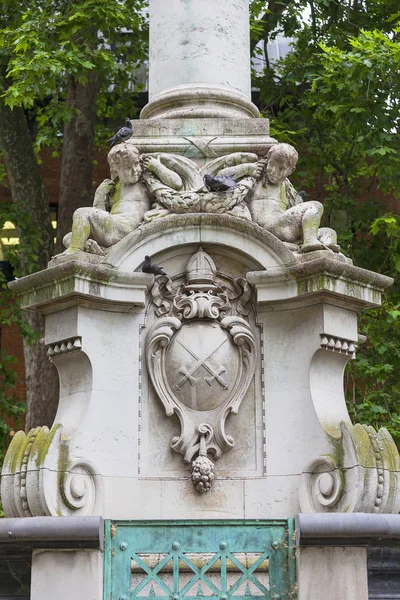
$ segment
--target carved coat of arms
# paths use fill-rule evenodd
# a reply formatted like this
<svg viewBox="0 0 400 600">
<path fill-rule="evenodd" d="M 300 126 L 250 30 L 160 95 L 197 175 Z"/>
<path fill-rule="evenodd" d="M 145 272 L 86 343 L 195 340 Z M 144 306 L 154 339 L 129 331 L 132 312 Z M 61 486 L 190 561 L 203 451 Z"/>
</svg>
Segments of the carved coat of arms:
<svg viewBox="0 0 400 600">
<path fill-rule="evenodd" d="M 186 284 L 174 290 L 171 280 L 164 276 L 157 277 L 152 290 L 153 302 L 157 305 L 156 313 L 158 317 L 148 333 L 146 344 L 146 361 L 151 380 L 158 396 L 164 406 L 167 416 L 177 413 L 181 426 L 181 434 L 171 439 L 171 447 L 192 464 L 192 479 L 197 491 L 203 493 L 209 491 L 214 475 L 214 461 L 234 446 L 234 439 L 225 432 L 225 422 L 229 413 L 237 414 L 255 371 L 257 350 L 254 335 L 246 317 L 250 311 L 245 307 L 250 298 L 250 290 L 246 280 L 239 278 L 229 287 L 216 275 L 215 263 L 201 248 L 189 261 L 186 272 Z"/>
</svg>

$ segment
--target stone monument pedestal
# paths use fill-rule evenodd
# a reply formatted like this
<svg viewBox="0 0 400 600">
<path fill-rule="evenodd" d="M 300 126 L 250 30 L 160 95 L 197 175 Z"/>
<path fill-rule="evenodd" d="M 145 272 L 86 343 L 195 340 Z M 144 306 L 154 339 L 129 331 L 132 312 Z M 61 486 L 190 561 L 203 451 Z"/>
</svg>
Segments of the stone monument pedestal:
<svg viewBox="0 0 400 600">
<path fill-rule="evenodd" d="M 398 506 L 396 449 L 389 435 L 352 425 L 346 409 L 342 384 L 344 366 L 354 357 L 358 343 L 357 311 L 378 303 L 381 292 L 391 283 L 388 278 L 360 269 L 324 250 L 297 256 L 272 234 L 252 223 L 226 215 L 173 215 L 146 225 L 126 237 L 96 264 L 72 259 L 11 284 L 21 296 L 23 307 L 42 311 L 46 321 L 45 345 L 60 375 L 60 405 L 52 430 L 41 428 L 16 435 L 7 456 L 2 481 L 4 507 L 8 516 L 71 515 L 101 514 L 104 518 L 121 519 L 234 518 L 239 519 L 288 518 L 303 510 L 310 512 L 349 506 L 361 511 L 394 512 Z M 215 469 L 210 492 L 198 494 L 190 481 L 202 438 Z M 146 275 L 140 272 L 144 256 L 150 254 L 169 276 Z M 201 422 L 211 430 L 202 433 Z M 352 485 L 356 477 L 364 486 Z M 375 457 L 375 443 L 382 449 Z"/>
<path fill-rule="evenodd" d="M 261 119 L 250 97 L 248 0 L 169 0 L 150 0 L 150 98 L 130 138 L 109 151 L 110 175 L 96 190 L 93 206 L 75 210 L 71 233 L 64 238 L 66 252 L 52 259 L 48 269 L 11 283 L 25 308 L 45 315 L 45 345 L 60 377 L 60 402 L 54 425 L 15 434 L 2 471 L 1 494 L 6 517 L 3 542 L 14 540 L 15 520 L 20 525 L 19 540 L 44 516 L 70 525 L 95 515 L 103 517 L 106 542 L 87 546 L 77 537 L 53 546 L 48 535 L 33 545 L 31 600 L 132 599 L 185 600 L 205 596 L 246 600 L 254 598 L 315 600 L 368 599 L 366 551 L 371 523 L 354 514 L 372 516 L 375 539 L 386 534 L 385 513 L 395 518 L 400 509 L 400 456 L 388 431 L 351 423 L 343 392 L 343 372 L 363 338 L 357 332 L 358 311 L 381 304 L 381 296 L 393 280 L 357 267 L 341 253 L 334 230 L 320 226 L 324 206 L 316 201 L 304 202 L 289 180 L 299 156 L 294 148 L 270 138 L 268 119 Z M 307 516 L 319 526 L 316 536 L 308 535 Z M 390 525 L 390 540 L 400 538 L 395 526 Z M 325 543 L 327 522 L 331 541 Z"/>
</svg>

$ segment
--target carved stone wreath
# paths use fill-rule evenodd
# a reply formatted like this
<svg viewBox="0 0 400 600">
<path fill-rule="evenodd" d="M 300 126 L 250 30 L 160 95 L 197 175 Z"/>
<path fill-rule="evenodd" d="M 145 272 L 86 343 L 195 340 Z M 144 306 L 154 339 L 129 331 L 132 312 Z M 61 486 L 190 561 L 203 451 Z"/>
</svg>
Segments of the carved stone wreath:
<svg viewBox="0 0 400 600">
<path fill-rule="evenodd" d="M 209 454 L 215 461 L 234 446 L 234 439 L 225 432 L 225 421 L 230 413 L 237 414 L 254 374 L 257 354 L 255 338 L 248 321 L 236 313 L 247 314 L 243 303 L 248 301 L 250 296 L 248 288 L 242 280 L 236 283 L 240 293 L 235 298 L 235 307 L 232 306 L 228 291 L 223 285 L 216 283 L 216 269 L 211 257 L 201 249 L 190 259 L 187 268 L 187 284 L 174 295 L 171 284 L 165 286 L 167 299 L 160 300 L 160 286 L 156 284 L 158 305 L 170 314 L 159 317 L 149 331 L 146 342 L 146 361 L 151 380 L 158 396 L 164 406 L 167 416 L 177 413 L 181 426 L 181 434 L 171 439 L 171 448 L 183 455 L 185 462 L 192 462 L 192 480 L 197 491 L 203 493 L 208 491 L 214 478 L 214 466 Z"/>
</svg>

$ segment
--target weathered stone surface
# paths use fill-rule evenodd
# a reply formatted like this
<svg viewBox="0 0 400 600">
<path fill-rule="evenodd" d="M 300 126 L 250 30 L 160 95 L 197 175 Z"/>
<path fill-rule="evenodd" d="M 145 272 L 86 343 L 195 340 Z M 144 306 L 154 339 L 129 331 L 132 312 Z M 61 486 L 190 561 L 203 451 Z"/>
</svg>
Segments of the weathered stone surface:
<svg viewBox="0 0 400 600">
<path fill-rule="evenodd" d="M 25 305 L 46 313 L 46 346 L 60 374 L 61 396 L 56 422 L 63 430 L 57 450 L 42 463 L 67 451 L 69 464 L 90 464 L 89 481 L 101 481 L 101 486 L 94 486 L 98 512 L 107 517 L 130 518 L 133 511 L 136 518 L 242 518 L 289 517 L 300 510 L 299 485 L 304 467 L 324 455 L 334 455 L 341 436 L 340 423 L 352 427 L 344 403 L 342 380 L 343 367 L 354 355 L 358 341 L 357 310 L 380 302 L 380 295 L 392 280 L 358 268 L 324 251 L 296 254 L 271 233 L 252 222 L 228 215 L 172 215 L 142 226 L 122 239 L 99 264 L 70 260 L 12 283 Z M 238 415 L 227 416 L 225 430 L 236 443 L 215 462 L 215 477 L 210 493 L 196 495 L 191 482 L 190 466 L 180 456 L 170 448 L 170 439 L 181 436 L 181 425 L 176 414 L 167 419 L 146 367 L 146 341 L 155 322 L 164 318 L 175 302 L 176 310 L 194 317 L 179 322 L 200 325 L 198 300 L 203 296 L 201 312 L 229 310 L 223 285 L 229 290 L 229 303 L 238 306 L 237 280 L 247 280 L 252 288 L 246 318 L 258 349 L 254 375 L 242 398 Z M 201 247 L 214 263 L 218 293 L 204 296 L 205 274 L 195 267 L 189 283 L 186 279 L 187 265 Z M 56 478 L 51 484 L 52 514 L 73 514 L 78 509 L 64 506 Z M 154 278 L 139 272 L 146 253 L 169 274 Z M 209 397 L 203 416 L 219 409 L 225 391 L 213 378 L 213 385 L 222 395 Z M 180 367 L 173 352 L 164 364 L 171 386 Z M 14 495 L 21 469 L 11 466 L 3 478 Z M 35 453 L 28 460 L 31 481 L 40 480 L 41 465 L 35 464 Z M 188 383 L 189 395 L 178 396 L 187 411 L 193 410 L 192 387 Z M 194 285 L 194 276 L 200 286 L 187 296 L 183 286 Z M 78 498 L 85 483 L 79 480 L 72 485 Z M 330 483 L 325 475 L 321 485 L 329 496 Z M 229 374 L 229 363 L 217 356 Z M 396 504 L 384 503 L 385 510 L 393 510 Z M 187 345 L 198 334 L 181 340 Z M 69 482 L 75 470 L 67 466 Z M 212 374 L 201 371 L 201 377 L 214 378 Z M 89 510 L 93 499 L 79 509 Z M 40 504 L 29 503 L 40 513 Z M 351 457 L 350 445 L 345 451 Z"/>
<path fill-rule="evenodd" d="M 378 304 L 392 279 L 356 267 L 339 252 L 334 231 L 319 227 L 323 208 L 318 202 L 303 202 L 288 179 L 297 161 L 296 149 L 269 138 L 268 121 L 257 118 L 249 96 L 248 0 L 210 2 L 152 0 L 151 99 L 131 139 L 113 148 L 109 154 L 111 177 L 97 189 L 93 207 L 77 211 L 66 254 L 54 258 L 47 270 L 12 283 L 24 307 L 41 311 L 46 317 L 45 345 L 60 375 L 60 404 L 53 429 L 17 434 L 6 458 L 2 485 L 7 515 L 99 513 L 111 518 L 267 518 L 292 516 L 301 509 L 390 511 L 398 511 L 399 458 L 389 434 L 351 425 L 343 394 L 343 370 L 358 348 L 357 311 Z M 204 175 L 231 178 L 228 191 L 208 190 Z M 168 274 L 155 277 L 140 273 L 146 254 Z M 218 27 L 221 22 L 226 44 L 221 44 Z M 218 7 L 218 19 L 208 17 Z"/>
<path fill-rule="evenodd" d="M 167 152 L 192 158 L 199 166 L 203 166 L 210 160 L 235 152 L 250 152 L 262 157 L 266 155 L 271 146 L 277 141 L 269 135 L 269 119 L 218 119 L 204 118 L 200 119 L 184 118 L 181 119 L 149 119 L 133 121 L 134 134 L 132 141 L 141 153 L 152 153 Z"/>
<path fill-rule="evenodd" d="M 300 504 L 303 512 L 365 512 L 398 514 L 400 510 L 400 456 L 392 438 L 387 430 L 382 428 L 376 432 L 373 427 L 341 423 L 340 451 L 335 454 L 322 456 L 312 461 L 304 468 L 300 490 Z"/>
<path fill-rule="evenodd" d="M 171 0 L 168 4 L 162 0 L 150 0 L 150 43 L 149 102 L 142 112 L 142 118 L 238 118 L 259 116 L 258 110 L 251 102 L 250 59 L 249 5 L 247 0 L 238 0 L 233 3 L 229 0 L 219 0 L 217 13 L 214 0 L 190 1 Z"/>
<path fill-rule="evenodd" d="M 298 578 L 299 600 L 336 600 L 341 597 L 347 600 L 368 600 L 367 563 L 367 548 L 351 548 L 337 547 L 331 548 L 318 546 L 310 548 L 301 548 L 299 555 Z"/>
<path fill-rule="evenodd" d="M 81 599 L 100 600 L 103 596 L 103 559 L 102 552 L 95 550 L 34 550 L 32 560 L 31 600 L 42 600 L 50 598 L 61 600 L 74 600 Z"/>
</svg>

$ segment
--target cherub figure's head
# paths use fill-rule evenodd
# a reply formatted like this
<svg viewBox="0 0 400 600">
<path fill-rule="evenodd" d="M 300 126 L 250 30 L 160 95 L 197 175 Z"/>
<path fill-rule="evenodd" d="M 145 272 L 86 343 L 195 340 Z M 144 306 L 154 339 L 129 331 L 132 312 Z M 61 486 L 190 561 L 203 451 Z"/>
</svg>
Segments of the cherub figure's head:
<svg viewBox="0 0 400 600">
<path fill-rule="evenodd" d="M 275 185 L 279 185 L 294 172 L 298 159 L 298 154 L 294 147 L 285 143 L 278 143 L 271 147 L 267 155 L 267 159 L 266 176 L 269 182 Z"/>
<path fill-rule="evenodd" d="M 113 147 L 108 154 L 108 161 L 110 166 L 111 178 L 114 180 L 117 176 L 121 183 L 129 184 L 133 184 L 138 182 L 142 173 L 142 167 L 140 163 L 138 148 L 128 142 L 124 142 Z"/>
</svg>

